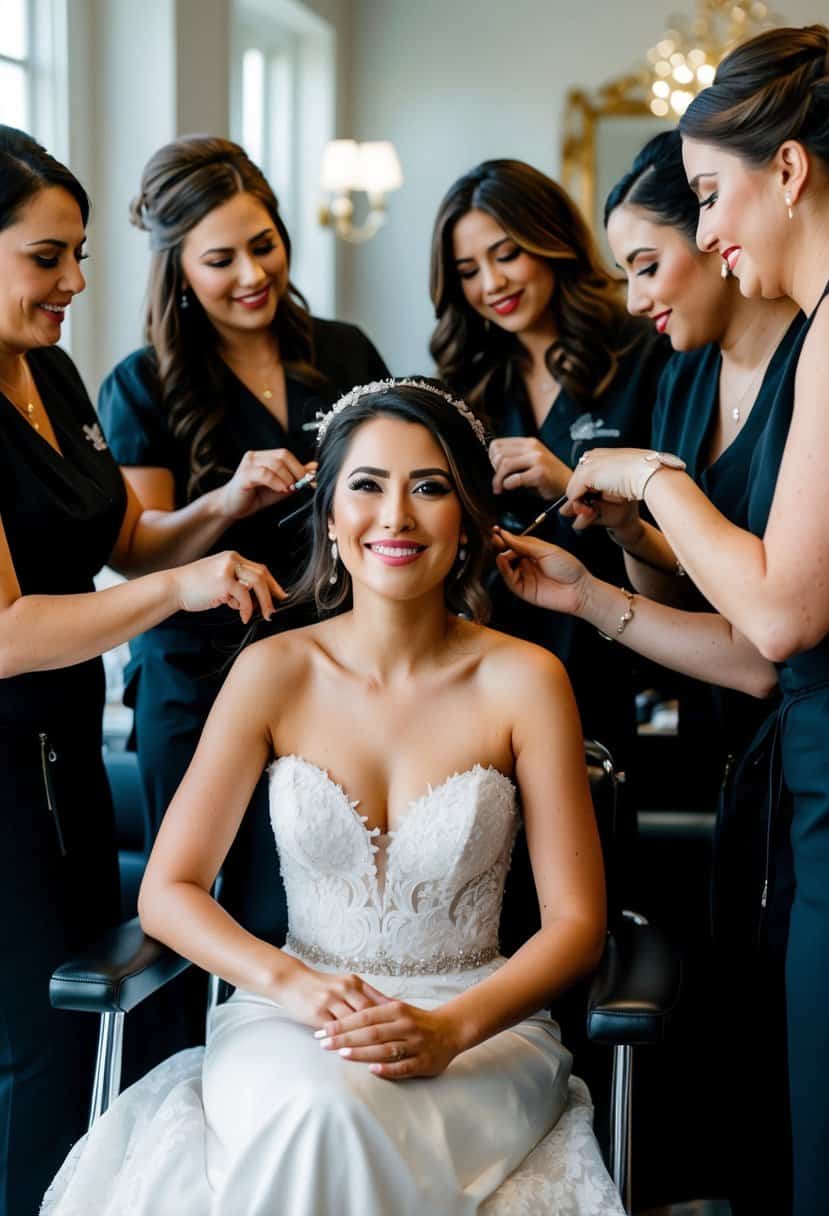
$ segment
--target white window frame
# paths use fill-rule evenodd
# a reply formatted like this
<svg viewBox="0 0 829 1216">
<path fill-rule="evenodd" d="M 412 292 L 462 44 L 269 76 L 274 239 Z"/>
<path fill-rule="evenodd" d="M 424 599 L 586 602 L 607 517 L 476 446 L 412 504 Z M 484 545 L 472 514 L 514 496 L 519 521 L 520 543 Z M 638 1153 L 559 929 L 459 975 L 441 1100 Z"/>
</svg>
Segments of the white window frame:
<svg viewBox="0 0 829 1216">
<path fill-rule="evenodd" d="M 264 111 L 262 117 L 262 169 L 273 185 L 292 243 L 291 277 L 318 316 L 334 315 L 336 292 L 336 249 L 331 233 L 319 226 L 316 217 L 320 198 L 319 175 L 323 147 L 335 135 L 336 61 L 336 36 L 332 26 L 297 0 L 233 0 L 230 121 L 232 137 L 243 144 L 242 101 L 242 60 L 246 50 L 259 50 L 265 59 Z M 283 137 L 284 124 L 273 120 L 287 109 L 288 139 Z"/>
</svg>

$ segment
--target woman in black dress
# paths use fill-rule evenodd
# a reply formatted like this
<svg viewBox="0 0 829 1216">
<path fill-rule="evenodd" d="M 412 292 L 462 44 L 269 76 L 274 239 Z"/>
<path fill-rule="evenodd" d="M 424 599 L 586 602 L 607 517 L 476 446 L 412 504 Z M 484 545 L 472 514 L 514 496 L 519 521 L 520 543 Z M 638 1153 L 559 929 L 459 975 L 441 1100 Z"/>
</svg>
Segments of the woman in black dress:
<svg viewBox="0 0 829 1216">
<path fill-rule="evenodd" d="M 610 245 L 628 280 L 628 307 L 634 314 L 647 316 L 666 332 L 675 350 L 660 379 L 651 435 L 653 446 L 682 457 L 691 476 L 730 521 L 745 527 L 750 464 L 759 439 L 765 433 L 790 351 L 806 320 L 791 300 L 746 299 L 734 277 L 721 274 L 722 258 L 695 247 L 698 204 L 685 176 L 679 131 L 661 132 L 642 149 L 631 169 L 609 193 L 605 213 Z M 742 643 L 726 662 L 710 607 L 682 571 L 664 535 L 640 517 L 638 504 L 605 504 L 583 510 L 576 527 L 601 522 L 624 551 L 628 576 L 637 593 L 636 616 L 617 637 L 621 644 L 672 669 L 701 674 L 714 698 L 715 716 L 709 715 L 706 735 L 695 738 L 689 759 L 722 777 L 726 756 L 739 757 L 775 705 L 776 681 L 773 667 Z M 728 1044 L 728 1071 L 739 1093 L 743 1122 L 751 1122 L 750 1153 L 774 1152 L 778 1163 L 773 1180 L 758 1176 L 731 1146 L 718 1164 L 735 1212 L 755 1213 L 761 1200 L 782 1211 L 788 1201 L 789 1172 L 780 1146 L 788 1140 L 779 950 L 757 959 L 751 934 L 738 944 L 750 967 L 752 987 L 762 984 L 767 995 L 749 1030 L 741 1017 L 738 1035 L 730 1036 L 723 1010 L 737 1008 L 735 1000 L 718 1003 L 715 1023 L 710 1023 L 712 979 L 708 955 L 704 977 L 687 995 L 702 992 L 701 1002 L 686 1010 L 689 1031 L 676 1056 L 675 1067 L 687 1081 L 719 1044 Z M 545 604 L 567 612 L 577 598 L 582 619 L 596 624 L 621 601 L 620 592 L 560 555 L 555 573 L 550 567 Z M 749 850 L 761 843 L 767 827 L 761 815 L 735 826 L 721 818 L 717 859 L 716 907 L 737 905 Z M 727 964 L 718 989 L 733 988 L 735 932 L 719 914 L 716 926 L 721 957 Z M 710 1113 L 689 1098 L 684 1108 L 690 1121 L 704 1117 L 710 1142 L 707 1162 L 724 1140 Z M 781 1045 L 762 1074 L 756 1070 L 754 1050 L 761 1039 Z M 667 612 L 652 608 L 642 597 L 700 614 L 691 624 L 686 611 Z M 779 1098 L 767 1109 L 761 1100 L 776 1092 Z M 704 695 L 705 690 L 689 680 L 689 691 Z M 782 455 L 786 429 L 776 433 Z M 788 907 L 781 905 L 783 940 Z M 739 984 L 750 978 L 741 967 Z M 567 577 L 580 585 L 578 597 Z"/>
<path fill-rule="evenodd" d="M 701 249 L 719 253 L 737 278 L 744 296 L 792 297 L 808 318 L 790 351 L 763 434 L 758 440 L 749 469 L 746 529 L 731 524 L 672 460 L 654 452 L 590 452 L 567 487 L 572 500 L 592 491 L 645 502 L 692 580 L 723 616 L 777 666 L 783 701 L 777 717 L 766 798 L 772 806 L 783 789 L 793 802 L 789 838 L 793 859 L 794 890 L 786 953 L 786 995 L 794 1186 L 793 1212 L 806 1216 L 824 1209 L 829 1189 L 829 1044 L 824 1011 L 829 993 L 829 604 L 825 575 L 829 561 L 829 483 L 825 475 L 829 436 L 826 352 L 829 342 L 829 33 L 825 26 L 772 30 L 735 49 L 719 66 L 714 84 L 697 97 L 680 123 L 686 172 L 701 205 L 697 239 Z M 765 859 L 766 875 L 757 892 L 756 930 L 763 933 L 775 858 L 770 848 Z"/>
<path fill-rule="evenodd" d="M 118 878 L 112 807 L 101 755 L 104 685 L 101 653 L 180 610 L 200 611 L 219 601 L 235 607 L 247 621 L 254 601 L 269 616 L 279 588 L 262 566 L 228 552 L 95 593 L 92 578 L 107 561 L 127 572 L 162 566 L 165 540 L 125 485 L 71 359 L 56 347 L 66 308 L 85 283 L 80 269 L 89 207 L 87 196 L 73 175 L 22 132 L 0 126 L 0 700 L 0 961 L 0 1215 L 33 1214 L 57 1165 L 83 1129 L 88 1112 L 94 1046 L 86 1018 L 50 1011 L 48 989 L 52 969 L 118 917 Z"/>
<path fill-rule="evenodd" d="M 524 162 L 496 159 L 479 165 L 452 184 L 439 208 L 432 240 L 431 295 L 437 320 L 430 347 L 441 377 L 487 420 L 495 436 L 490 452 L 503 523 L 519 530 L 562 493 L 578 455 L 599 438 L 626 445 L 647 441 L 658 378 L 670 349 L 647 322 L 627 316 L 617 285 L 601 264 L 594 242 L 575 205 L 556 183 Z M 630 661 L 621 651 L 610 652 L 583 624 L 520 604 L 495 586 L 495 622 L 500 628 L 542 644 L 563 660 L 573 683 L 586 734 L 600 739 L 623 765 L 628 763 L 635 723 Z M 602 532 L 574 533 L 570 523 L 553 515 L 540 534 L 578 553 L 589 566 L 617 580 L 625 576 L 620 553 Z"/>
<path fill-rule="evenodd" d="M 289 278 L 290 240 L 270 185 L 238 145 L 216 137 L 185 137 L 163 147 L 148 161 L 132 211 L 133 221 L 149 233 L 152 252 L 146 346 L 124 359 L 103 382 L 98 403 L 114 456 L 144 507 L 154 512 L 169 538 L 169 561 L 185 561 L 193 549 L 236 546 L 267 564 L 279 580 L 294 581 L 305 561 L 304 514 L 297 506 L 310 504 L 310 491 L 300 491 L 293 502 L 293 486 L 312 470 L 316 415 L 348 388 L 389 374 L 375 348 L 355 326 L 313 318 Z M 179 615 L 133 642 L 125 698 L 135 709 L 135 742 L 149 817 L 156 829 L 187 768 L 229 660 L 245 635 L 231 613 L 219 608 L 197 623 Z M 274 629 L 300 623 L 305 619 L 290 610 L 278 613 Z"/>
<path fill-rule="evenodd" d="M 648 317 L 669 338 L 675 351 L 661 376 L 649 439 L 654 448 L 672 452 L 684 460 L 688 472 L 718 509 L 734 524 L 746 525 L 747 475 L 754 448 L 765 427 L 791 347 L 806 319 L 789 298 L 768 301 L 744 298 L 720 256 L 700 251 L 695 244 L 698 204 L 685 176 L 679 130 L 661 132 L 642 149 L 630 170 L 609 193 L 605 208 L 608 242 L 628 281 L 628 309 L 635 315 Z M 683 573 L 663 535 L 640 518 L 637 503 L 599 509 L 600 521 L 624 550 L 628 577 L 637 591 L 678 607 L 705 609 L 709 607 Z M 714 698 L 714 717 L 709 736 L 698 740 L 699 745 L 719 756 L 701 755 L 700 762 L 721 770 L 727 756 L 738 755 L 768 713 L 768 706 L 753 699 L 721 692 Z M 595 522 L 595 512 L 586 510 L 576 527 Z"/>
</svg>

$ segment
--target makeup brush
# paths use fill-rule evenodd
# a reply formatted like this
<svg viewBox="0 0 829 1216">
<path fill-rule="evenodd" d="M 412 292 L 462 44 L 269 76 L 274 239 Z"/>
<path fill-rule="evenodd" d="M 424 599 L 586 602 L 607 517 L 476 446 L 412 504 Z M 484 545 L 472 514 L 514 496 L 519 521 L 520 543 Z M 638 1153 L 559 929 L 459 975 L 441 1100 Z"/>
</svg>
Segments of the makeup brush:
<svg viewBox="0 0 829 1216">
<path fill-rule="evenodd" d="M 563 505 L 567 500 L 566 492 L 546 506 L 544 510 L 525 528 L 517 535 L 521 536 L 525 536 L 536 529 L 551 514 Z"/>
<path fill-rule="evenodd" d="M 277 527 L 282 527 L 310 508 L 314 500 L 312 496 L 295 509 L 282 517 L 277 522 Z M 295 492 L 312 485 L 315 477 L 315 472 L 309 472 L 295 482 L 294 487 Z"/>
</svg>

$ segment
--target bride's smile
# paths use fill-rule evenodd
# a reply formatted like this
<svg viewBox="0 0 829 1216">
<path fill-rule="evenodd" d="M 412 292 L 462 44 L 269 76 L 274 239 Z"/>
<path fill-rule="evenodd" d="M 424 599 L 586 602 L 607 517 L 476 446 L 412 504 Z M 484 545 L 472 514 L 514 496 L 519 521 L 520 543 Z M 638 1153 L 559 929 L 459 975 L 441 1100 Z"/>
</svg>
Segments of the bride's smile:
<svg viewBox="0 0 829 1216">
<path fill-rule="evenodd" d="M 357 595 L 362 585 L 384 595 L 415 597 L 435 591 L 442 597 L 442 583 L 458 560 L 462 545 L 462 510 L 445 454 L 433 436 L 422 425 L 383 416 L 363 425 L 353 437 L 334 493 L 329 538 L 337 543 L 340 558 L 351 576 Z"/>
</svg>

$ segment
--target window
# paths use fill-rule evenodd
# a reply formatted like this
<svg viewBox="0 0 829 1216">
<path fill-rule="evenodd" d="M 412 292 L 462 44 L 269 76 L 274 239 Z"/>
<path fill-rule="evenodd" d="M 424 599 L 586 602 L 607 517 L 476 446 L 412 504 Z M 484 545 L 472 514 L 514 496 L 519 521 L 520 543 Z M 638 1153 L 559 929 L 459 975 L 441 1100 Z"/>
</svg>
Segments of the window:
<svg viewBox="0 0 829 1216">
<path fill-rule="evenodd" d="M 31 75 L 29 53 L 30 36 L 29 23 L 29 6 L 26 0 L 3 0 L 3 20 L 0 26 L 0 123 L 28 130 L 31 119 Z"/>
<path fill-rule="evenodd" d="M 296 0 L 233 0 L 233 43 L 231 89 L 231 133 L 261 168 L 275 191 L 292 243 L 291 277 L 319 316 L 331 315 L 334 310 L 334 245 L 330 234 L 317 225 L 316 214 L 319 201 L 319 170 L 324 144 L 334 136 L 336 39 L 331 26 Z"/>
</svg>

